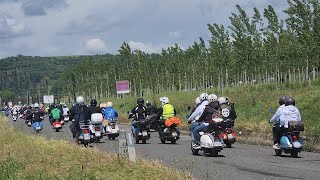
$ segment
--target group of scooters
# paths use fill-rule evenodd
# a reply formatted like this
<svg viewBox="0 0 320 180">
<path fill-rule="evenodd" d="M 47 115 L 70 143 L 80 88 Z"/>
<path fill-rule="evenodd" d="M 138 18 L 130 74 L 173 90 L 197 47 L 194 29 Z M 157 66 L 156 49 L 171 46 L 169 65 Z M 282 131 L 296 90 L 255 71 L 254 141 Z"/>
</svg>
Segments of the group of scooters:
<svg viewBox="0 0 320 180">
<path fill-rule="evenodd" d="M 117 119 L 109 119 L 104 121 L 107 121 L 107 124 L 103 125 L 104 118 L 102 114 L 100 113 L 95 113 L 91 115 L 91 120 L 89 124 L 81 123 L 80 124 L 81 133 L 79 137 L 80 142 L 86 147 L 91 143 L 99 143 L 103 136 L 107 136 L 109 140 L 114 140 L 119 136 L 120 130 L 117 121 Z"/>
</svg>

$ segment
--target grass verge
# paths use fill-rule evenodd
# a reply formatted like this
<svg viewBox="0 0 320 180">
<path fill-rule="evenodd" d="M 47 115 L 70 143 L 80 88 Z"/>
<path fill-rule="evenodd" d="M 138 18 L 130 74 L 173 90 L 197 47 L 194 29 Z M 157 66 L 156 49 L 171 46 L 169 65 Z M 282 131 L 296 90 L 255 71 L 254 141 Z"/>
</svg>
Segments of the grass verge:
<svg viewBox="0 0 320 180">
<path fill-rule="evenodd" d="M 179 179 L 191 179 L 190 175 L 163 166 L 159 163 L 155 161 L 148 161 L 140 159 L 137 163 L 131 163 L 126 158 L 120 157 L 115 154 L 108 154 L 95 149 L 88 149 L 77 146 L 64 141 L 47 140 L 44 138 L 24 134 L 24 133 L 14 129 L 8 128 L 6 118 L 0 115 L 0 141 L 2 145 L 0 147 L 0 179 L 28 179 L 32 180 L 43 179 L 88 179 L 92 180 L 97 179 Z"/>
</svg>

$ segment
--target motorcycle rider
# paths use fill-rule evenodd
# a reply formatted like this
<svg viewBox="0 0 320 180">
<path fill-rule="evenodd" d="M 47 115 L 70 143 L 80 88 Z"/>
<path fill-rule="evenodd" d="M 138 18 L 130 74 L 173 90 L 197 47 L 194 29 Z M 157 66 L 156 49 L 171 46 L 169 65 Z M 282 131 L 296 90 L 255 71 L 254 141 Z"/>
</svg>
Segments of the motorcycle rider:
<svg viewBox="0 0 320 180">
<path fill-rule="evenodd" d="M 27 122 L 28 121 L 32 121 L 32 107 L 31 106 L 27 106 L 26 113 L 26 121 L 27 119 L 26 124 Z"/>
<path fill-rule="evenodd" d="M 63 116 L 68 116 L 70 112 L 68 111 L 70 111 L 66 104 L 65 104 L 63 108 Z"/>
<path fill-rule="evenodd" d="M 195 106 L 194 107 L 190 109 L 190 115 L 189 116 L 193 115 L 192 114 L 201 103 L 200 97 L 197 97 L 195 100 Z"/>
<path fill-rule="evenodd" d="M 32 112 L 33 119 L 33 123 L 36 122 L 41 122 L 43 119 L 43 117 L 45 114 L 40 108 L 38 103 L 35 103 L 34 105 L 33 114 Z"/>
<path fill-rule="evenodd" d="M 72 124 L 70 125 L 70 129 L 72 133 L 73 137 L 74 140 L 78 142 L 78 137 L 79 137 L 81 133 L 80 122 L 86 124 L 84 125 L 89 125 L 89 119 L 88 115 L 89 115 L 88 111 L 89 111 L 88 107 L 84 104 L 84 99 L 82 96 L 78 96 L 76 99 L 76 104 L 73 106 L 72 107 L 70 111 L 70 119 L 72 120 Z"/>
<path fill-rule="evenodd" d="M 88 109 L 88 114 L 89 112 L 88 116 L 91 121 L 91 115 L 95 113 L 101 113 L 102 115 L 100 107 L 97 106 L 97 101 L 94 99 L 93 98 L 90 102 L 90 105 Z"/>
<path fill-rule="evenodd" d="M 218 112 L 218 111 L 220 107 L 218 100 L 217 102 L 218 97 L 214 94 L 210 94 L 209 96 L 208 94 L 208 100 L 209 104 L 205 106 L 205 108 L 199 119 L 196 121 L 200 124 L 198 126 L 193 129 L 192 133 L 195 141 L 194 146 L 197 147 L 200 145 L 200 134 L 198 133 L 206 131 L 209 125 L 209 123 L 212 119 L 214 113 Z"/>
<path fill-rule="evenodd" d="M 146 107 L 147 115 L 150 116 L 156 114 L 157 114 L 157 110 L 155 106 L 154 107 L 150 101 L 147 101 L 146 103 Z"/>
<path fill-rule="evenodd" d="M 284 128 L 288 128 L 288 123 L 293 122 L 301 121 L 301 116 L 299 111 L 297 107 L 296 109 L 295 103 L 295 99 L 292 97 L 287 97 L 285 103 L 285 107 L 284 107 L 281 115 L 280 116 L 280 126 L 283 126 Z"/>
<path fill-rule="evenodd" d="M 176 111 L 173 105 L 169 104 L 169 98 L 167 97 L 161 97 L 160 100 L 162 104 L 162 107 L 158 110 L 157 117 L 158 123 L 157 121 L 156 129 L 158 132 L 160 137 L 164 136 L 163 135 L 163 129 L 162 131 L 161 126 L 166 122 L 164 121 L 174 116 L 176 116 Z"/>
<path fill-rule="evenodd" d="M 131 119 L 133 116 L 134 118 L 132 121 L 132 130 L 133 134 L 138 134 L 140 130 L 139 131 L 138 124 L 140 119 L 145 119 L 147 116 L 147 111 L 145 106 L 144 105 L 144 99 L 142 98 L 138 98 L 137 101 L 137 105 L 134 107 L 129 115 L 128 119 Z"/>
<path fill-rule="evenodd" d="M 53 121 L 56 120 L 61 120 L 62 116 L 62 113 L 59 108 L 57 104 L 55 104 L 54 103 L 53 108 L 50 113 L 49 116 L 49 120 L 51 125 L 53 125 Z"/>
<path fill-rule="evenodd" d="M 201 95 L 200 93 L 199 100 L 200 98 L 200 103 L 195 110 L 189 117 L 188 119 L 188 123 L 191 124 L 192 121 L 196 120 L 200 119 L 199 118 L 202 114 L 206 106 L 207 104 L 208 106 L 208 94 L 206 93 L 202 93 Z M 198 122 L 194 122 L 190 127 L 190 131 L 191 133 L 194 129 L 196 127 L 201 124 Z"/>
<path fill-rule="evenodd" d="M 279 101 L 279 106 L 276 112 L 270 120 L 269 122 L 272 123 L 276 122 L 274 121 L 279 121 L 284 108 L 285 108 L 285 104 L 287 96 L 280 96 Z M 273 146 L 274 149 L 279 149 L 279 146 L 281 135 L 280 123 L 276 123 L 278 124 L 275 124 L 272 130 L 273 134 L 274 145 Z"/>
</svg>

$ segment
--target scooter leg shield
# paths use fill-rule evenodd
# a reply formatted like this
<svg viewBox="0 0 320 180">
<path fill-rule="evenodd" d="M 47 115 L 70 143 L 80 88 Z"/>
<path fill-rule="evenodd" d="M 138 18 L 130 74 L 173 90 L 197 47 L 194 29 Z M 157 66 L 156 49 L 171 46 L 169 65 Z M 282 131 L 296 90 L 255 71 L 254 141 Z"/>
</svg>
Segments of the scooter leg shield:
<svg viewBox="0 0 320 180">
<path fill-rule="evenodd" d="M 213 146 L 213 142 L 209 135 L 205 135 L 207 134 L 203 135 L 200 137 L 200 141 L 201 145 L 202 146 L 206 148 L 212 148 Z"/>
<path fill-rule="evenodd" d="M 280 148 L 288 149 L 292 149 L 292 145 L 289 138 L 286 136 L 282 136 L 280 140 Z"/>
</svg>

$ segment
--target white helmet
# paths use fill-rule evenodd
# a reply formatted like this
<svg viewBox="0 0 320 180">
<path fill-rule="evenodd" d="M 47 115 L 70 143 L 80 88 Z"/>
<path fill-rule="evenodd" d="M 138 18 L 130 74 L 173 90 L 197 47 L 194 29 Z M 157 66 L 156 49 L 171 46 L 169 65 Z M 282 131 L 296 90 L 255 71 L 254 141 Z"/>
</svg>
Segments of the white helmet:
<svg viewBox="0 0 320 180">
<path fill-rule="evenodd" d="M 111 102 L 107 102 L 106 107 L 112 107 L 113 105 L 113 103 Z"/>
<path fill-rule="evenodd" d="M 195 101 L 195 104 L 200 104 L 201 102 L 200 98 L 198 96 Z"/>
<path fill-rule="evenodd" d="M 228 101 L 227 97 L 220 97 L 218 100 L 220 105 L 223 104 L 227 104 L 228 102 Z"/>
<path fill-rule="evenodd" d="M 160 100 L 162 103 L 162 104 L 166 104 L 169 103 L 169 98 L 167 97 L 161 97 Z"/>
<path fill-rule="evenodd" d="M 208 94 L 206 93 L 202 93 L 202 95 L 201 93 L 199 97 L 201 101 L 203 101 L 208 99 Z"/>
<path fill-rule="evenodd" d="M 39 104 L 37 103 L 35 103 L 34 106 L 35 108 L 39 108 Z"/>
<path fill-rule="evenodd" d="M 208 97 L 208 101 L 212 102 L 218 100 L 218 97 L 214 94 L 210 94 Z"/>
<path fill-rule="evenodd" d="M 82 96 L 78 96 L 76 100 L 76 102 L 80 104 L 80 103 L 84 103 L 84 98 Z"/>
</svg>

